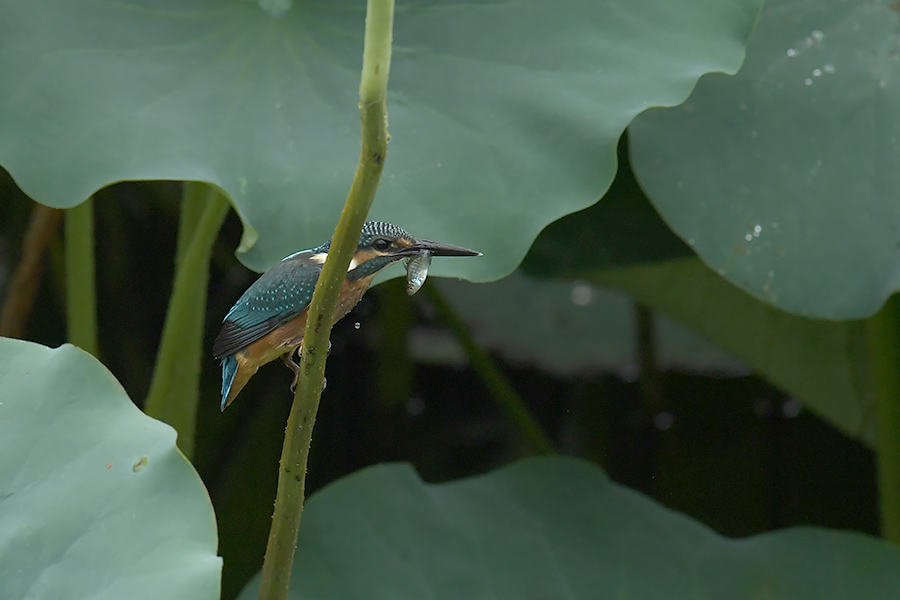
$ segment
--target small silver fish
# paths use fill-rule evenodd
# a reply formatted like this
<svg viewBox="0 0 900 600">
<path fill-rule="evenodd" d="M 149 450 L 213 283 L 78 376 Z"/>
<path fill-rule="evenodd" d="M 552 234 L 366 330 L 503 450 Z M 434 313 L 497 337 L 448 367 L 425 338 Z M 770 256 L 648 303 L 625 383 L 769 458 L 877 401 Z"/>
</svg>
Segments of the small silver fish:
<svg viewBox="0 0 900 600">
<path fill-rule="evenodd" d="M 416 293 L 422 286 L 426 280 L 432 257 L 430 252 L 425 251 L 420 254 L 407 260 L 406 264 L 407 272 L 407 292 L 410 296 Z"/>
</svg>

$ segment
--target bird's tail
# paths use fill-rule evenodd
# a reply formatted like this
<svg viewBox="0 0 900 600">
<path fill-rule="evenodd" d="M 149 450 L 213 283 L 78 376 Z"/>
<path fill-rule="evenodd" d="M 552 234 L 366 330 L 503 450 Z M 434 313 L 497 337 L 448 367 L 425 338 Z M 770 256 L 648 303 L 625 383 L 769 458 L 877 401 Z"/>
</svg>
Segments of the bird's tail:
<svg viewBox="0 0 900 600">
<path fill-rule="evenodd" d="M 224 411 L 233 398 L 230 397 L 232 388 L 238 369 L 238 361 L 234 355 L 229 355 L 221 358 L 222 372 L 222 387 L 221 391 L 222 397 L 220 410 Z"/>
</svg>

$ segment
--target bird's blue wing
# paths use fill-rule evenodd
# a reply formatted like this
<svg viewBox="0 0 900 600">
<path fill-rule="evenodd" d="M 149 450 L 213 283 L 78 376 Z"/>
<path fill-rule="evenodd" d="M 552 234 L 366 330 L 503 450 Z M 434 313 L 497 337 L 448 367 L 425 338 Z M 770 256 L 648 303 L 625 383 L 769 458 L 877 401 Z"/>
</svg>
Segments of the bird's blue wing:
<svg viewBox="0 0 900 600">
<path fill-rule="evenodd" d="M 322 265 L 312 259 L 314 251 L 307 251 L 290 256 L 273 266 L 249 287 L 226 315 L 222 328 L 213 345 L 213 355 L 219 358 L 232 355 L 303 312 L 309 305 Z"/>
</svg>

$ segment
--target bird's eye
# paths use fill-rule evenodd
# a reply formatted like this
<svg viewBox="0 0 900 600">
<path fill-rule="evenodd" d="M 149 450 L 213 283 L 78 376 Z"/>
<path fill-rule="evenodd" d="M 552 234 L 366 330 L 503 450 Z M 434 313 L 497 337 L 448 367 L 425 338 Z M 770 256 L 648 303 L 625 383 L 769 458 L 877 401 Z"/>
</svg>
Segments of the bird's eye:
<svg viewBox="0 0 900 600">
<path fill-rule="evenodd" d="M 381 251 L 385 251 L 391 246 L 391 242 L 389 240 L 382 238 L 378 238 L 373 242 L 373 246 L 375 250 Z"/>
</svg>

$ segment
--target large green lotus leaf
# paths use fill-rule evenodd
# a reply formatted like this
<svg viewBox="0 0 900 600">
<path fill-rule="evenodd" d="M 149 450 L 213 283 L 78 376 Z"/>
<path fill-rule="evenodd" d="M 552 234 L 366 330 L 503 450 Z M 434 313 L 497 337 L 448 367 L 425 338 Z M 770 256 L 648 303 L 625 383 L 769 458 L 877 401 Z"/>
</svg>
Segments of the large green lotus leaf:
<svg viewBox="0 0 900 600">
<path fill-rule="evenodd" d="M 580 375 L 602 371 L 619 370 L 630 376 L 634 374 L 638 363 L 636 308 L 633 300 L 617 290 L 603 289 L 584 280 L 558 281 L 530 278 L 518 270 L 500 281 L 483 284 L 446 280 L 428 284 L 438 285 L 449 303 L 467 323 L 479 345 L 496 351 L 511 363 L 531 365 L 565 376 Z M 746 367 L 688 329 L 657 313 L 654 317 L 655 326 L 656 359 L 661 367 L 720 373 L 746 371 Z M 435 342 L 434 332 L 411 336 L 411 352 L 417 360 L 438 361 L 450 359 L 466 360 L 461 351 L 450 355 L 445 345 Z"/>
<path fill-rule="evenodd" d="M 0 338 L 0 503 L 0 593 L 3 598 L 37 600 L 218 599 L 221 563 L 216 554 L 216 527 L 212 508 L 199 477 L 175 445 L 175 433 L 169 426 L 147 417 L 132 404 L 115 378 L 90 355 L 70 345 L 52 349 L 26 342 Z"/>
<path fill-rule="evenodd" d="M 30 196 L 52 206 L 72 206 L 107 183 L 129 179 L 182 179 L 211 181 L 228 192 L 246 225 L 245 248 L 258 240 L 242 260 L 260 270 L 289 253 L 329 238 L 344 200 L 359 152 L 358 88 L 365 6 L 363 0 L 319 0 L 259 3 L 288 9 L 268 12 L 255 3 L 237 0 L 81 0 L 0 0 L 3 23 L 0 43 L 0 161 Z M 525 2 L 407 0 L 397 4 L 389 103 L 392 140 L 381 190 L 371 216 L 406 226 L 413 234 L 472 247 L 485 253 L 481 260 L 439 261 L 433 271 L 484 281 L 512 272 L 542 227 L 562 215 L 589 206 L 607 189 L 615 171 L 615 143 L 634 115 L 651 106 L 678 104 L 686 98 L 699 76 L 710 71 L 735 72 L 761 0 L 612 1 L 532 0 Z"/>
<path fill-rule="evenodd" d="M 898 5 L 891 0 L 774 0 L 767 3 L 749 44 L 746 63 L 736 77 L 711 76 L 702 80 L 688 102 L 676 109 L 651 111 L 636 119 L 630 130 L 632 160 L 640 182 L 669 225 L 696 250 L 706 264 L 757 298 L 788 311 L 819 318 L 852 319 L 872 315 L 900 285 L 900 170 L 900 61 L 898 57 Z"/>
<path fill-rule="evenodd" d="M 610 482 L 600 469 L 582 460 L 558 457 L 526 460 L 489 474 L 447 484 L 425 485 L 408 465 L 381 465 L 369 468 L 329 486 L 310 498 L 302 521 L 290 598 L 354 598 L 381 599 L 412 598 L 490 600 L 531 598 L 649 600 L 806 600 L 882 600 L 900 595 L 900 549 L 860 534 L 804 528 L 736 540 L 729 539 L 628 489 Z M 259 580 L 252 581 L 239 598 L 255 598 Z"/>
<path fill-rule="evenodd" d="M 870 444 L 874 442 L 874 402 L 865 379 L 866 349 L 863 327 L 860 322 L 840 322 L 810 319 L 783 312 L 746 294 L 714 273 L 696 258 L 675 260 L 657 264 L 599 271 L 585 277 L 596 283 L 624 290 L 642 303 L 659 311 L 705 337 L 721 348 L 741 358 L 772 382 L 792 394 L 839 429 Z"/>
</svg>

